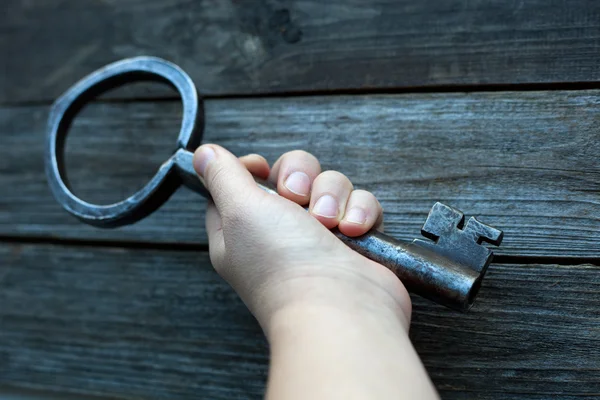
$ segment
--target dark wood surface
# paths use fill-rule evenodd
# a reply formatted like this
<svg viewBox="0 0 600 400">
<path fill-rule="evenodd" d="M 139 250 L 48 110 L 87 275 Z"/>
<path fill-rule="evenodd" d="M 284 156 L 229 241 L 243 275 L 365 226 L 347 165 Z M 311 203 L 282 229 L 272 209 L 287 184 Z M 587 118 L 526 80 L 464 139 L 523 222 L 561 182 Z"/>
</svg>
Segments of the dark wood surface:
<svg viewBox="0 0 600 400">
<path fill-rule="evenodd" d="M 85 397 L 133 399 L 260 399 L 267 374 L 268 350 L 258 326 L 233 292 L 213 273 L 207 256 L 203 217 L 205 201 L 183 188 L 157 213 L 133 227 L 101 231 L 81 224 L 61 209 L 51 197 L 43 170 L 44 133 L 49 104 L 75 81 L 107 63 L 135 55 L 156 55 L 176 62 L 190 74 L 207 100 L 205 140 L 220 143 L 240 155 L 257 151 L 273 162 L 283 151 L 300 148 L 316 153 L 325 168 L 340 169 L 359 186 L 374 191 L 385 207 L 387 232 L 401 239 L 415 238 L 433 202 L 441 200 L 504 230 L 506 236 L 471 314 L 458 314 L 416 297 L 411 337 L 441 395 L 449 399 L 588 399 L 600 397 L 600 28 L 600 3 L 593 0 L 359 0 L 319 2 L 307 0 L 219 1 L 159 0 L 52 1 L 6 0 L 0 17 L 0 396 L 35 398 L 37 391 L 48 391 L 46 398 Z M 76 122 L 67 146 L 67 168 L 76 193 L 86 200 L 110 204 L 141 187 L 173 150 L 181 110 L 174 93 L 154 84 L 117 91 L 85 109 Z"/>
<path fill-rule="evenodd" d="M 146 251 L 84 247 L 13 244 L 0 247 L 0 385 L 7 383 L 59 390 L 102 394 L 127 398 L 211 399 L 260 398 L 266 378 L 268 349 L 258 325 L 232 290 L 213 272 L 205 252 Z M 540 399 L 562 394 L 564 398 L 589 398 L 600 393 L 598 366 L 600 353 L 600 266 L 580 265 L 492 264 L 477 303 L 469 314 L 454 313 L 430 302 L 415 298 L 411 337 L 429 372 L 444 398 Z"/>
<path fill-rule="evenodd" d="M 205 140 L 220 143 L 240 155 L 253 151 L 265 155 L 272 163 L 283 152 L 302 147 L 318 156 L 325 167 L 345 172 L 357 186 L 372 190 L 384 205 L 387 231 L 400 238 L 409 239 L 419 236 L 421 226 L 435 201 L 443 201 L 504 230 L 506 238 L 498 254 L 523 256 L 594 257 L 600 253 L 600 140 L 600 91 L 577 91 L 355 96 L 320 96 L 282 98 L 207 100 Z M 136 225 L 120 230 L 102 230 L 86 226 L 67 214 L 50 195 L 43 171 L 44 130 L 47 106 L 0 108 L 0 164 L 0 185 L 12 188 L 0 198 L 0 233 L 42 236 L 66 239 L 93 239 L 206 244 L 203 221 L 204 199 L 183 188 L 159 212 Z M 89 107 L 77 122 L 67 148 L 67 166 L 73 189 L 85 200 L 106 204 L 126 198 L 145 183 L 174 147 L 180 108 L 177 102 L 101 103 Z"/>
<path fill-rule="evenodd" d="M 345 90 L 453 85 L 577 82 L 595 82 L 600 75 L 600 2 L 593 0 L 354 0 L 320 1 L 306 0 L 228 1 L 150 0 L 82 1 L 78 0 L 46 1 L 5 0 L 0 18 L 0 41 L 3 69 L 0 79 L 0 103 L 51 101 L 78 79 L 104 64 L 134 55 L 156 55 L 176 62 L 189 72 L 203 94 L 217 95 L 341 89 Z"/>
</svg>

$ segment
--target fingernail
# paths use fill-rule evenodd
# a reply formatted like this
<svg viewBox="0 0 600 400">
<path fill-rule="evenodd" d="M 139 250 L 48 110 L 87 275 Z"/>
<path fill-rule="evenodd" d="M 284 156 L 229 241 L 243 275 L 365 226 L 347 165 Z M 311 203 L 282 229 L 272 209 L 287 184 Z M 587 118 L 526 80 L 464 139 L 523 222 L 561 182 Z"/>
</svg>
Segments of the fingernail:
<svg viewBox="0 0 600 400">
<path fill-rule="evenodd" d="M 358 224 L 363 224 L 367 221 L 366 220 L 367 217 L 365 212 L 362 208 L 358 207 L 352 207 L 347 213 L 345 219 L 348 222 Z"/>
<path fill-rule="evenodd" d="M 337 217 L 338 213 L 338 204 L 336 200 L 333 196 L 329 195 L 324 195 L 319 198 L 313 208 L 313 213 L 320 216 L 327 218 L 333 218 Z"/>
<path fill-rule="evenodd" d="M 213 149 L 207 146 L 208 147 L 202 147 L 196 151 L 195 155 L 193 159 L 194 168 L 199 175 L 203 176 L 207 166 L 216 156 L 216 155 Z"/>
<path fill-rule="evenodd" d="M 310 179 L 306 173 L 297 171 L 289 175 L 284 184 L 286 188 L 297 195 L 306 196 L 310 193 Z"/>
</svg>

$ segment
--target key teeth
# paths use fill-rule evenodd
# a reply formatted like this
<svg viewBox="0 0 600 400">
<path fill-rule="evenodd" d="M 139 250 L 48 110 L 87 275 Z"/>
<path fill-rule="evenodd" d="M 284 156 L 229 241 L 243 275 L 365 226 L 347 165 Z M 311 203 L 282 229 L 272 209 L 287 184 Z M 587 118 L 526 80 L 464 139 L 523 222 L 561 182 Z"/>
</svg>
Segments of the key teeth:
<svg viewBox="0 0 600 400">
<path fill-rule="evenodd" d="M 475 217 L 471 217 L 468 221 L 464 229 L 465 232 L 468 232 L 473 234 L 477 243 L 480 244 L 484 241 L 493 245 L 498 246 L 501 244 L 503 237 L 503 231 L 495 228 L 480 221 Z"/>
<path fill-rule="evenodd" d="M 425 222 L 421 230 L 421 234 L 425 237 L 435 242 L 441 236 L 450 231 L 457 228 L 462 229 L 464 222 L 464 214 L 458 210 L 439 202 L 436 202 L 431 209 Z"/>
<path fill-rule="evenodd" d="M 442 218 L 458 228 L 462 228 L 464 221 L 464 215 L 461 211 L 449 206 L 439 202 L 436 202 L 432 208 L 429 215 L 435 218 Z"/>
<path fill-rule="evenodd" d="M 412 242 L 417 245 L 428 249 L 459 264 L 480 272 L 484 271 L 490 263 L 493 252 L 482 244 L 483 240 L 497 246 L 501 244 L 504 232 L 481 222 L 472 216 L 464 225 L 464 214 L 458 210 L 438 202 L 434 204 L 421 230 L 422 235 L 426 238 L 431 240 L 416 239 Z"/>
</svg>

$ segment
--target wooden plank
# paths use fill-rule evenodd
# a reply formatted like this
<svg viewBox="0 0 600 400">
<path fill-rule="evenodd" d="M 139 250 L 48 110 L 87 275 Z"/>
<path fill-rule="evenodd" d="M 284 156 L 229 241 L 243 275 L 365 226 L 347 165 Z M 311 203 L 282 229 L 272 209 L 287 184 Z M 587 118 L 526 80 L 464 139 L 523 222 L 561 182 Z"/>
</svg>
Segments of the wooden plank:
<svg viewBox="0 0 600 400">
<path fill-rule="evenodd" d="M 0 384 L 130 398 L 210 399 L 259 398 L 263 394 L 269 351 L 257 324 L 233 292 L 212 270 L 206 253 L 37 245 L 4 245 L 0 245 Z M 460 314 L 421 299 L 415 299 L 411 337 L 431 376 L 445 399 L 475 398 L 494 399 L 590 398 L 600 392 L 600 265 L 511 265 L 493 264 L 473 310 L 467 314 Z"/>
<path fill-rule="evenodd" d="M 18 388 L 17 389 L 0 386 L 0 399 L 3 400 L 119 400 L 115 397 L 92 397 L 87 393 L 84 398 L 80 395 L 74 395 L 63 393 L 58 393 L 51 391 L 25 390 Z"/>
<path fill-rule="evenodd" d="M 593 0 L 466 1 L 462 0 L 432 0 L 425 2 L 409 0 L 362 0 L 317 2 L 310 0 L 246 1 L 131 0 L 82 2 L 78 0 L 40 1 L 6 0 L 0 20 L 0 52 L 3 56 L 3 69 L 0 75 L 0 103 L 49 101 L 55 98 L 78 79 L 104 65 L 122 58 L 140 55 L 155 55 L 174 61 L 191 74 L 202 93 L 218 95 L 317 90 L 392 88 L 440 85 L 501 84 L 564 82 L 595 82 L 600 73 L 600 3 Z"/>
<path fill-rule="evenodd" d="M 206 140 L 224 145 L 239 155 L 251 152 L 264 154 L 272 163 L 283 152 L 300 148 L 317 154 L 325 169 L 337 169 L 347 174 L 357 186 L 373 191 L 385 207 L 386 229 L 396 237 L 409 240 L 417 236 L 429 210 L 435 201 L 443 201 L 504 230 L 505 240 L 498 254 L 527 256 L 594 257 L 600 255 L 600 176 L 598 128 L 600 121 L 600 90 L 548 92 L 350 96 L 211 100 L 206 103 Z M 43 171 L 43 149 L 47 107 L 7 107 L 0 109 L 0 182 L 0 235 L 23 236 L 206 244 L 203 219 L 204 199 L 182 188 L 160 211 L 134 226 L 113 230 L 100 230 L 82 224 L 62 210 L 50 195 Z M 69 176 L 75 190 L 83 199 L 104 204 L 122 199 L 143 185 L 173 149 L 179 121 L 179 105 L 171 102 L 101 103 L 89 107 L 77 121 L 66 151 Z"/>
</svg>

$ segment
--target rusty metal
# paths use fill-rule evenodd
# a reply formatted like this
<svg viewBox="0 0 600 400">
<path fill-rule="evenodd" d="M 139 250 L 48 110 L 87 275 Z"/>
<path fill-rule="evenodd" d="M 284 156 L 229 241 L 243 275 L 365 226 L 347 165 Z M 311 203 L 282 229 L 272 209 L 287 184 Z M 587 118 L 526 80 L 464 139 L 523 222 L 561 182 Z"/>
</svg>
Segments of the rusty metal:
<svg viewBox="0 0 600 400">
<path fill-rule="evenodd" d="M 192 167 L 192 152 L 201 142 L 204 121 L 202 103 L 192 81 L 186 73 L 174 64 L 155 57 L 137 57 L 110 64 L 79 81 L 55 102 L 49 116 L 45 160 L 48 181 L 55 198 L 67 211 L 88 224 L 104 228 L 116 227 L 134 223 L 155 212 L 182 184 L 209 199 L 209 194 L 198 178 Z M 77 198 L 70 189 L 66 177 L 63 159 L 66 136 L 73 119 L 83 106 L 101 93 L 134 80 L 148 80 L 166 82 L 179 92 L 183 105 L 183 119 L 174 154 L 162 165 L 147 185 L 128 198 L 112 205 L 94 205 Z M 503 235 L 502 231 L 482 223 L 472 217 L 464 226 L 464 216 L 460 211 L 437 202 L 431 210 L 422 230 L 422 235 L 429 240 L 416 239 L 412 242 L 403 242 L 374 230 L 355 238 L 347 237 L 334 229 L 334 234 L 355 251 L 387 267 L 399 277 L 408 290 L 445 306 L 462 311 L 468 310 L 473 303 L 493 254 L 482 242 L 500 245 Z M 257 180 L 257 185 L 268 192 L 278 194 L 267 182 Z"/>
</svg>

